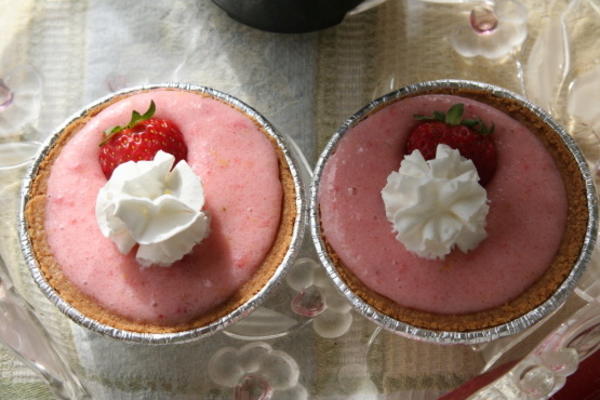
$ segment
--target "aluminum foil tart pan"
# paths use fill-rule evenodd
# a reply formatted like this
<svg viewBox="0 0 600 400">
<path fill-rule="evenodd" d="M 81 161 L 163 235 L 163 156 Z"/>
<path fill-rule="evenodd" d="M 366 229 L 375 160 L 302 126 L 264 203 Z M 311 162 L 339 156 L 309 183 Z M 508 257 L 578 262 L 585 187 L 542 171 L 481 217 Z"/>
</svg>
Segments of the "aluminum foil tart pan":
<svg viewBox="0 0 600 400">
<path fill-rule="evenodd" d="M 22 190 L 19 220 L 19 232 L 21 248 L 33 278 L 42 291 L 60 310 L 77 323 L 93 331 L 120 340 L 148 344 L 162 344 L 186 342 L 210 335 L 223 329 L 252 312 L 281 280 L 299 252 L 306 223 L 306 209 L 303 177 L 310 176 L 307 165 L 297 147 L 290 138 L 277 131 L 267 119 L 248 105 L 229 95 L 211 88 L 189 84 L 169 83 L 129 88 L 109 95 L 87 106 L 72 116 L 48 138 L 37 155 L 25 179 Z M 26 216 L 26 211 L 31 198 L 32 187 L 46 157 L 58 143 L 62 133 L 76 122 L 88 117 L 91 110 L 95 110 L 113 102 L 117 98 L 122 98 L 134 93 L 155 89 L 177 89 L 213 98 L 243 113 L 258 125 L 280 152 L 280 162 L 287 163 L 290 185 L 294 190 L 286 189 L 296 198 L 291 198 L 290 214 L 287 218 L 290 222 L 288 245 L 281 252 L 278 263 L 265 275 L 265 279 L 260 281 L 258 288 L 243 298 L 240 305 L 221 313 L 202 325 L 184 330 L 151 333 L 114 327 L 109 324 L 100 322 L 83 313 L 61 297 L 41 268 L 35 253 Z"/>
<path fill-rule="evenodd" d="M 337 130 L 324 149 L 316 166 L 311 187 L 309 214 L 312 239 L 320 259 L 331 279 L 358 312 L 380 326 L 395 333 L 419 340 L 442 344 L 472 344 L 490 341 L 506 336 L 516 334 L 531 326 L 559 307 L 565 300 L 582 274 L 591 256 L 597 233 L 597 200 L 591 176 L 586 161 L 570 135 L 545 112 L 525 99 L 502 88 L 484 83 L 460 80 L 437 80 L 409 85 L 372 101 L 352 116 Z M 320 199 L 336 195 L 324 190 L 339 190 L 339 196 L 345 196 L 344 190 L 353 195 L 367 187 L 366 180 L 374 181 L 373 172 L 365 166 L 359 167 L 372 175 L 356 177 L 358 187 L 348 187 L 333 178 L 346 165 L 360 162 L 357 156 L 350 159 L 350 150 L 330 167 L 336 173 L 325 174 L 328 164 L 349 132 L 362 123 L 366 124 L 359 130 L 362 140 L 378 128 L 376 115 L 385 109 L 388 117 L 401 113 L 401 107 L 386 108 L 404 99 L 427 94 L 443 94 L 460 96 L 489 105 L 523 124 L 539 138 L 560 170 L 568 202 L 567 221 L 559 247 L 553 261 L 539 279 L 514 299 L 498 306 L 463 314 L 441 314 L 402 306 L 373 290 L 360 280 L 353 271 L 364 274 L 376 272 L 360 270 L 360 265 L 356 261 L 351 272 L 325 237 Z M 370 235 L 392 233 L 392 227 L 385 217 L 384 204 L 381 200 L 381 212 L 361 215 L 361 209 L 355 206 L 349 218 L 381 220 L 390 229 L 374 232 L 368 231 Z M 366 143 L 353 136 L 353 143 L 359 152 L 369 151 L 369 145 L 356 147 L 356 143 Z M 354 261 L 373 253 L 351 253 Z M 528 251 L 528 243 L 522 243 L 524 253 Z M 502 163 L 502 154 L 498 154 L 498 163 Z M 336 243 L 343 248 L 339 236 Z M 378 275 L 380 280 L 386 280 L 385 276 Z M 360 240 L 353 236 L 353 244 Z M 364 229 L 368 230 L 369 225 L 365 222 Z M 460 268 L 459 264 L 447 268 Z M 382 244 L 381 253 L 386 251 Z M 386 184 L 383 178 L 381 188 Z"/>
</svg>

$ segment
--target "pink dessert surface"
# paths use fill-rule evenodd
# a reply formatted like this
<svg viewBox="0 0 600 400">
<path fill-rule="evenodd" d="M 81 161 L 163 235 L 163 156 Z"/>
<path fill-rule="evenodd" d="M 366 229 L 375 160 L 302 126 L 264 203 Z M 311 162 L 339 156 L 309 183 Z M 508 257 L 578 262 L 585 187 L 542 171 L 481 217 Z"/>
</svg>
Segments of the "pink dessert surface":
<svg viewBox="0 0 600 400">
<path fill-rule="evenodd" d="M 561 241 L 566 222 L 567 200 L 560 173 L 542 143 L 522 124 L 490 106 L 465 98 L 446 95 L 424 95 L 398 101 L 368 117 L 346 133 L 325 165 L 319 189 L 320 214 L 323 234 L 342 261 L 367 287 L 403 306 L 441 314 L 458 314 L 480 311 L 498 306 L 516 297 L 537 280 L 551 263 Z M 380 193 L 389 174 L 400 167 L 407 135 L 415 124 L 414 114 L 431 115 L 433 111 L 445 111 L 455 103 L 465 103 L 465 118 L 481 117 L 486 124 L 495 123 L 496 129 L 494 133 L 498 156 L 496 174 L 486 186 L 490 207 L 486 228 L 488 236 L 476 249 L 466 254 L 456 249 L 443 260 L 427 260 L 412 254 L 397 240 L 387 219 Z"/>
<path fill-rule="evenodd" d="M 223 302 L 254 274 L 270 249 L 279 228 L 282 200 L 282 189 L 279 177 L 278 157 L 273 145 L 252 120 L 241 112 L 217 100 L 182 91 L 156 90 L 134 95 L 111 105 L 94 117 L 73 137 L 68 141 L 55 161 L 48 182 L 45 226 L 50 247 L 68 279 L 82 291 L 107 309 L 132 320 L 165 324 L 183 323 L 207 312 Z M 136 246 L 128 255 L 121 254 L 111 240 L 102 236 L 95 218 L 95 204 L 98 191 L 106 182 L 98 161 L 98 144 L 104 129 L 129 122 L 132 110 L 145 111 L 152 99 L 157 105 L 156 117 L 171 120 L 180 128 L 188 147 L 188 163 L 203 182 L 206 201 L 204 208 L 211 218 L 210 235 L 181 260 L 167 268 L 159 267 L 141 268 L 135 261 Z"/>
</svg>

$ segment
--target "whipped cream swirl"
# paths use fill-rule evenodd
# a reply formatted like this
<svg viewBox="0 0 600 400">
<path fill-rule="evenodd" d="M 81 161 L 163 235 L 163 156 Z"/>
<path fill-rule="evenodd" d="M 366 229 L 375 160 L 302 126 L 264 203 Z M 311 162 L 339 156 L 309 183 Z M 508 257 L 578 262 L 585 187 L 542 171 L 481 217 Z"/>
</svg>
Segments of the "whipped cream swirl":
<svg viewBox="0 0 600 400">
<path fill-rule="evenodd" d="M 387 219 L 391 222 L 397 239 L 410 251 L 421 257 L 430 259 L 443 258 L 456 246 L 463 252 L 467 252 L 475 248 L 487 235 L 485 229 L 486 219 L 489 209 L 486 190 L 480 185 L 477 171 L 472 161 L 462 157 L 458 151 L 440 143 L 436 149 L 436 158 L 426 161 L 419 150 L 415 150 L 404 158 L 398 172 L 393 172 L 388 176 L 386 185 L 381 193 L 384 202 Z"/>
<path fill-rule="evenodd" d="M 204 194 L 201 182 L 185 161 L 181 161 L 172 169 L 175 157 L 160 150 L 152 161 L 126 162 L 116 167 L 107 183 L 99 191 L 96 202 L 96 219 L 102 234 L 114 242 L 121 253 L 126 254 L 137 244 L 136 260 L 142 267 L 157 266 L 168 266 L 180 259 L 209 234 L 209 217 L 201 210 L 204 204 Z"/>
</svg>

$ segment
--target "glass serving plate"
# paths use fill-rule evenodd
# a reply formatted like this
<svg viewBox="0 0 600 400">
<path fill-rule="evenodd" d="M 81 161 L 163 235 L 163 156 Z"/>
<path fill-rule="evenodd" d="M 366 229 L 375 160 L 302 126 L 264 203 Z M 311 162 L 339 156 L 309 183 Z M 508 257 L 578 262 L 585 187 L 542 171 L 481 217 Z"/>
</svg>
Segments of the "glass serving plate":
<svg viewBox="0 0 600 400">
<path fill-rule="evenodd" d="M 11 358 L 0 358 L 0 388 L 16 399 L 85 398 L 87 392 L 94 399 L 144 398 L 265 399 L 436 399 L 471 378 L 506 364 L 513 367 L 472 399 L 544 399 L 560 388 L 582 361 L 596 350 L 600 341 L 598 314 L 600 267 L 597 251 L 573 295 L 562 308 L 521 334 L 476 346 L 442 346 L 412 341 L 382 330 L 353 312 L 324 275 L 308 239 L 300 256 L 284 281 L 253 314 L 223 332 L 200 341 L 182 345 L 146 346 L 115 342 L 71 324 L 44 299 L 31 281 L 18 250 L 15 225 L 19 187 L 30 157 L 51 130 L 75 110 L 95 98 L 124 87 L 168 80 L 206 85 L 229 93 L 252 105 L 295 140 L 310 167 L 324 144 L 346 117 L 371 100 L 407 84 L 425 80 L 449 78 L 482 80 L 522 94 L 551 113 L 576 140 L 594 169 L 600 159 L 597 133 L 600 123 L 591 106 L 599 93 L 588 91 L 600 83 L 600 49 L 595 44 L 600 25 L 599 5 L 593 0 L 521 1 L 528 9 L 527 40 L 501 58 L 465 57 L 454 51 L 450 38 L 466 23 L 474 3 L 444 4 L 402 0 L 386 2 L 372 9 L 348 16 L 341 25 L 315 34 L 279 35 L 257 31 L 234 22 L 208 0 L 187 3 L 158 1 L 150 7 L 132 2 L 112 2 L 59 0 L 5 5 L 0 26 L 8 41 L 0 43 L 0 75 L 17 65 L 32 65 L 42 82 L 38 95 L 29 97 L 28 122 L 13 132 L 0 132 L 0 235 L 0 252 L 4 262 L 0 271 L 0 333 L 3 345 L 40 374 L 41 379 L 22 371 Z M 33 384 L 31 391 L 19 391 L 23 381 Z M 115 24 L 115 30 L 106 30 L 107 24 Z"/>
</svg>

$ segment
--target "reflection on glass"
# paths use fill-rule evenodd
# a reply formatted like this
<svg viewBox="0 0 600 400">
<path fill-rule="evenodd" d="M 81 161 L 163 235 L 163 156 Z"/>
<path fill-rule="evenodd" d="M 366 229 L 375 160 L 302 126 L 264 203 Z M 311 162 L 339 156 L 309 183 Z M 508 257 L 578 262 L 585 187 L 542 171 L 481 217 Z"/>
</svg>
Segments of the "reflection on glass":
<svg viewBox="0 0 600 400">
<path fill-rule="evenodd" d="M 46 381 L 57 399 L 66 400 L 81 400 L 91 398 L 69 366 L 56 350 L 44 327 L 32 309 L 15 290 L 9 278 L 8 271 L 4 261 L 0 255 L 0 343 L 8 348 L 16 355 L 29 367 L 40 374 Z"/>
<path fill-rule="evenodd" d="M 41 76 L 33 66 L 29 64 L 23 64 L 17 66 L 10 70 L 4 72 L 0 71 L 0 137 L 14 135 L 27 124 L 33 123 L 39 115 L 41 99 L 42 81 Z"/>
<path fill-rule="evenodd" d="M 487 1 L 477 2 L 470 11 L 468 21 L 456 29 L 449 39 L 454 50 L 464 57 L 471 57 L 480 56 L 492 60 L 500 59 L 509 55 L 520 49 L 527 36 L 527 8 L 517 0 L 506 0 L 501 2 Z"/>
</svg>

